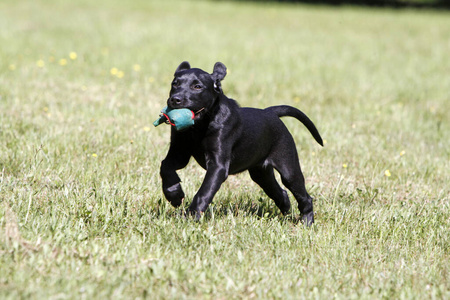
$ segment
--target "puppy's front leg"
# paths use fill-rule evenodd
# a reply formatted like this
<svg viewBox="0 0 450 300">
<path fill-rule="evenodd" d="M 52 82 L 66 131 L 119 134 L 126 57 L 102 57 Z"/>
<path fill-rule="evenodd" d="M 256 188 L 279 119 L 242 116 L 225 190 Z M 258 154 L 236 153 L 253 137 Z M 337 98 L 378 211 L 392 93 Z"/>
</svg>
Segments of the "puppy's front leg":
<svg viewBox="0 0 450 300">
<path fill-rule="evenodd" d="M 175 207 L 180 206 L 185 195 L 180 184 L 181 180 L 176 172 L 176 171 L 185 167 L 188 163 L 191 156 L 189 152 L 176 146 L 176 143 L 172 143 L 166 158 L 162 161 L 160 169 L 160 174 L 162 181 L 163 192 L 167 200 Z"/>
<path fill-rule="evenodd" d="M 184 197 L 184 193 L 180 184 L 181 180 L 177 174 L 174 162 L 166 159 L 161 163 L 160 173 L 162 180 L 163 192 L 166 198 L 174 207 L 178 207 L 181 204 Z"/>
<path fill-rule="evenodd" d="M 207 208 L 212 201 L 215 195 L 219 189 L 222 183 L 227 179 L 229 170 L 229 159 L 224 160 L 217 157 L 213 158 L 215 159 L 208 160 L 207 167 L 207 171 L 203 182 L 200 188 L 197 193 L 194 197 L 192 202 L 189 208 L 189 211 L 195 214 L 196 218 L 200 218 L 201 215 Z"/>
</svg>

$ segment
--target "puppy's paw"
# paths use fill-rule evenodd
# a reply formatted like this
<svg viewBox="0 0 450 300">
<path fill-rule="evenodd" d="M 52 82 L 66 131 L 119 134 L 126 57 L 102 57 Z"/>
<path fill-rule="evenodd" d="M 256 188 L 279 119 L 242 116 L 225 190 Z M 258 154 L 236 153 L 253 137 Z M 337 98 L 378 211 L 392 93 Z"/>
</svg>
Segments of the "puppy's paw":
<svg viewBox="0 0 450 300">
<path fill-rule="evenodd" d="M 290 213 L 291 213 L 291 205 L 287 192 L 283 190 L 283 196 L 284 196 L 282 201 L 277 201 L 276 204 L 280 210 L 282 214 L 286 216 L 287 215 Z"/>
<path fill-rule="evenodd" d="M 177 207 L 181 205 L 185 196 L 180 183 L 177 183 L 167 188 L 164 188 L 163 191 L 166 198 L 172 205 L 172 206 Z"/>
<path fill-rule="evenodd" d="M 191 217 L 195 220 L 198 221 L 200 220 L 202 216 L 202 212 L 191 207 L 190 206 L 187 212 L 187 216 Z"/>
<path fill-rule="evenodd" d="M 314 212 L 312 211 L 308 213 L 302 215 L 302 220 L 305 226 L 310 227 L 314 222 Z"/>
</svg>

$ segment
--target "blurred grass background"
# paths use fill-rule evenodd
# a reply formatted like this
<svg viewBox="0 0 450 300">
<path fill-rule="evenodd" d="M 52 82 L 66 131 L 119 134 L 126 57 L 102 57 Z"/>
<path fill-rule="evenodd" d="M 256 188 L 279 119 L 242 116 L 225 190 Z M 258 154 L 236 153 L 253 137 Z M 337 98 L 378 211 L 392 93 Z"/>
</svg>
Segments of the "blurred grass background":
<svg viewBox="0 0 450 300">
<path fill-rule="evenodd" d="M 213 1 L 5 1 L 0 2 L 0 295 L 4 298 L 278 298 L 448 298 L 449 160 L 450 20 L 447 11 L 291 4 Z M 288 218 L 281 217 L 276 207 L 245 174 L 228 178 L 203 222 L 197 223 L 178 218 L 179 211 L 172 209 L 162 197 L 158 168 L 168 149 L 169 127 L 151 127 L 166 101 L 174 70 L 183 59 L 210 72 L 216 60 L 225 63 L 229 72 L 223 84 L 225 93 L 243 106 L 263 107 L 284 103 L 300 108 L 314 121 L 327 144 L 321 149 L 297 120 L 284 119 L 296 140 L 307 184 L 315 200 L 317 226 L 308 231 L 297 224 L 298 209 Z M 204 172 L 194 162 L 180 172 L 189 203 L 201 182 Z"/>
</svg>

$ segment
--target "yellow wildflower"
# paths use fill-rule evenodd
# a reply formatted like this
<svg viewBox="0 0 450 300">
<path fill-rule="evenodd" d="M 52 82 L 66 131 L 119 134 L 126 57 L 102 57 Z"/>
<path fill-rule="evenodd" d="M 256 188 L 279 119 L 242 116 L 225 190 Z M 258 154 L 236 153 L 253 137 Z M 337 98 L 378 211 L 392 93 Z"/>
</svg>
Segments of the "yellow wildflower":
<svg viewBox="0 0 450 300">
<path fill-rule="evenodd" d="M 67 65 L 67 59 L 63 59 L 65 58 L 59 60 L 59 65 L 63 66 Z"/>
<path fill-rule="evenodd" d="M 134 64 L 133 66 L 133 70 L 137 72 L 139 72 L 141 70 L 141 66 L 138 64 Z"/>
<path fill-rule="evenodd" d="M 150 131 L 150 127 L 144 127 L 143 130 L 146 131 Z"/>
<path fill-rule="evenodd" d="M 15 64 L 10 64 L 9 66 L 9 70 L 13 71 L 17 69 L 16 68 Z"/>
<path fill-rule="evenodd" d="M 77 53 L 75 52 L 70 52 L 69 56 L 71 60 L 73 60 L 77 59 Z"/>
<path fill-rule="evenodd" d="M 122 71 L 118 71 L 116 75 L 118 78 L 123 78 L 124 76 L 124 72 Z"/>
<path fill-rule="evenodd" d="M 348 165 L 344 163 L 342 166 L 343 168 L 347 168 L 348 166 Z"/>
<path fill-rule="evenodd" d="M 400 153 L 400 156 L 402 156 L 406 154 L 406 153 L 403 149 Z"/>
<path fill-rule="evenodd" d="M 153 83 L 155 81 L 154 77 L 149 77 L 148 80 L 149 83 Z"/>
<path fill-rule="evenodd" d="M 45 66 L 45 62 L 41 59 L 36 62 L 37 67 L 42 68 Z"/>
<path fill-rule="evenodd" d="M 390 177 L 391 176 L 391 172 L 387 169 L 384 173 L 384 174 L 386 177 Z"/>
<path fill-rule="evenodd" d="M 112 69 L 111 67 L 110 74 L 112 75 L 116 75 L 119 71 L 117 68 L 113 67 Z"/>
<path fill-rule="evenodd" d="M 98 154 L 94 153 L 93 152 L 92 157 L 97 157 L 97 155 Z"/>
</svg>

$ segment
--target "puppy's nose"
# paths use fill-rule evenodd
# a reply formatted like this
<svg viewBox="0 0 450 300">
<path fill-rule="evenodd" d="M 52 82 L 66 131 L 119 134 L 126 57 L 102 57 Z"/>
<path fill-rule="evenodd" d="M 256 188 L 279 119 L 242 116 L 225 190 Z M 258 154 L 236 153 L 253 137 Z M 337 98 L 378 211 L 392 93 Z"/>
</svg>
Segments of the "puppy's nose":
<svg viewBox="0 0 450 300">
<path fill-rule="evenodd" d="M 172 96 L 169 100 L 169 106 L 176 107 L 180 106 L 182 102 L 181 98 L 178 96 Z"/>
</svg>

